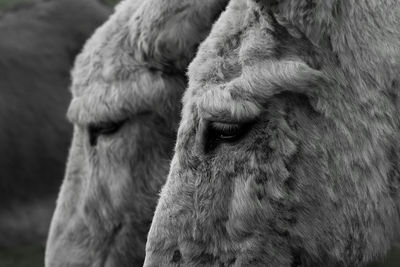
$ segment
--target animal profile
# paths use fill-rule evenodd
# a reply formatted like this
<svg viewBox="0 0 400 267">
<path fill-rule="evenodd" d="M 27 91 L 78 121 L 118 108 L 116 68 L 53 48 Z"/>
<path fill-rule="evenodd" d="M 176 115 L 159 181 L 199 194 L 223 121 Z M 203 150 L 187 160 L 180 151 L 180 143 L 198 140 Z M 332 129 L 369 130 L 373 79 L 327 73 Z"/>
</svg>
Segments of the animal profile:
<svg viewBox="0 0 400 267">
<path fill-rule="evenodd" d="M 145 266 L 363 266 L 372 260 L 382 257 L 399 237 L 400 202 L 399 147 L 400 134 L 399 127 L 400 1 L 290 0 L 274 1 L 270 0 L 231 0 L 188 68 L 189 83 L 184 96 L 182 116 L 168 178 L 162 190 L 147 241 Z"/>
<path fill-rule="evenodd" d="M 214 21 L 223 10 L 228 1 L 152 0 L 148 1 L 126 0 L 117 5 L 115 12 L 105 24 L 97 30 L 78 57 L 72 75 L 72 90 L 73 96 L 68 113 L 69 120 L 74 123 L 74 133 L 66 172 L 51 226 L 46 252 L 46 266 L 140 266 L 144 262 L 146 237 L 156 205 L 157 195 L 167 176 L 181 110 L 180 100 L 186 85 L 185 72 L 189 63 L 194 56 L 198 45 L 208 34 Z"/>
</svg>

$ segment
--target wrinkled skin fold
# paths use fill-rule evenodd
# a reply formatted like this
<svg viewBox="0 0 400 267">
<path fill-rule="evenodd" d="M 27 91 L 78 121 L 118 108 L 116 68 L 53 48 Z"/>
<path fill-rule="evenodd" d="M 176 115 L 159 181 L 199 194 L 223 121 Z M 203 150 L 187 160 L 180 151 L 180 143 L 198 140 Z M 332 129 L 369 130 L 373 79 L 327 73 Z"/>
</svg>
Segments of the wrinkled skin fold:
<svg viewBox="0 0 400 267">
<path fill-rule="evenodd" d="M 399 112 L 400 2 L 393 0 L 384 1 L 306 0 L 259 1 L 232 0 L 203 43 L 189 68 L 189 85 L 184 97 L 182 117 L 168 179 L 161 193 L 147 241 L 145 266 L 361 266 L 384 255 L 398 238 L 399 228 L 399 154 Z M 245 133 L 233 141 L 211 134 L 216 121 L 232 125 L 246 125 Z"/>
<path fill-rule="evenodd" d="M 141 266 L 144 260 L 146 237 L 157 201 L 157 194 L 166 178 L 175 140 L 181 106 L 180 101 L 186 82 L 185 72 L 196 51 L 198 45 L 208 34 L 214 21 L 226 6 L 227 0 L 208 1 L 172 0 L 126 0 L 121 3 L 107 22 L 97 30 L 77 59 L 72 74 L 72 90 L 73 96 L 68 113 L 68 118 L 74 125 L 74 134 L 65 176 L 52 222 L 46 248 L 46 266 Z"/>
</svg>

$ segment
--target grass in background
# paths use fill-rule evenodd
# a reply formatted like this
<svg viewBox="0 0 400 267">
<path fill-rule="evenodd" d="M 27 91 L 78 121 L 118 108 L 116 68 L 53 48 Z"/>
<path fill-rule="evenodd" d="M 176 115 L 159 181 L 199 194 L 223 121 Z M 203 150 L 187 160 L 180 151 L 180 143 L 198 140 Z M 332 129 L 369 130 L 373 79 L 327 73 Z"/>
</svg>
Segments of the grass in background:
<svg viewBox="0 0 400 267">
<path fill-rule="evenodd" d="M 29 1 L 30 0 L 0 0 L 0 9 L 2 9 L 10 7 L 13 5 Z M 121 0 L 97 0 L 111 6 L 113 6 L 117 4 Z"/>
<path fill-rule="evenodd" d="M 121 1 L 119 0 L 103 0 L 103 2 L 109 5 L 115 5 L 119 2 Z"/>
<path fill-rule="evenodd" d="M 26 0 L 0 0 L 0 9 L 2 9 L 12 6 L 12 5 L 28 1 Z"/>
<path fill-rule="evenodd" d="M 4 249 L 0 249 L 0 267 L 44 267 L 44 247 L 40 246 L 33 246 L 31 247 L 23 247 Z"/>
<path fill-rule="evenodd" d="M 381 262 L 380 262 L 373 264 L 372 264 L 367 267 L 399 267 L 400 265 L 400 247 L 393 249 L 392 250 Z"/>
</svg>

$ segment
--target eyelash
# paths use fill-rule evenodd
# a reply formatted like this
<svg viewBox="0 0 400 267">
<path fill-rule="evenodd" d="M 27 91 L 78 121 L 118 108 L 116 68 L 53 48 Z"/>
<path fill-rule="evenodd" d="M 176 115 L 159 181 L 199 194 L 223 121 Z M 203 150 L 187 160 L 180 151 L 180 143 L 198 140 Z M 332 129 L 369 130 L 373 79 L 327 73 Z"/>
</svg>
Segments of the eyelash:
<svg viewBox="0 0 400 267">
<path fill-rule="evenodd" d="M 114 134 L 119 131 L 124 124 L 125 124 L 126 120 L 121 120 L 123 121 L 111 122 L 103 122 L 94 124 L 90 124 L 88 127 L 89 138 L 89 142 L 91 146 L 96 146 L 97 144 L 98 138 L 101 136 L 109 136 Z"/>
<path fill-rule="evenodd" d="M 237 135 L 241 128 L 241 125 L 237 124 L 230 124 L 217 122 L 214 122 L 210 123 L 210 129 L 215 133 L 217 138 L 222 140 L 231 141 L 236 138 Z"/>
<path fill-rule="evenodd" d="M 206 138 L 206 144 L 205 151 L 208 152 L 214 149 L 221 143 L 233 143 L 245 136 L 247 132 L 251 129 L 252 123 L 234 123 L 214 122 L 210 122 L 207 129 Z"/>
</svg>

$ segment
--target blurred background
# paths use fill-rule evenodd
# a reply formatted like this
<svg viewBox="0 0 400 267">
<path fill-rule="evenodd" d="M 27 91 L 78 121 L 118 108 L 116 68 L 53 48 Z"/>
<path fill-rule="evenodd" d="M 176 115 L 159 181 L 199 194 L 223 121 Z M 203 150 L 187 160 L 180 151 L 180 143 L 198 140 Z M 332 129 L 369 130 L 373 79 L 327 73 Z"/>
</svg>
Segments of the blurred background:
<svg viewBox="0 0 400 267">
<path fill-rule="evenodd" d="M 72 131 L 72 125 L 68 123 L 65 116 L 70 99 L 69 85 L 70 81 L 70 70 L 76 56 L 81 50 L 85 42 L 92 34 L 109 16 L 118 0 L 0 0 L 0 267 L 30 267 L 43 266 L 44 250 L 47 233 L 59 188 L 63 177 Z M 400 253 L 392 252 L 384 263 L 372 265 L 376 267 L 400 266 Z"/>
<path fill-rule="evenodd" d="M 67 122 L 65 114 L 70 100 L 69 86 L 70 82 L 70 71 L 76 55 L 80 52 L 85 42 L 92 34 L 111 14 L 117 0 L 0 0 L 0 267 L 17 266 L 43 266 L 44 248 L 48 229 L 58 192 L 63 176 L 73 126 Z"/>
</svg>

